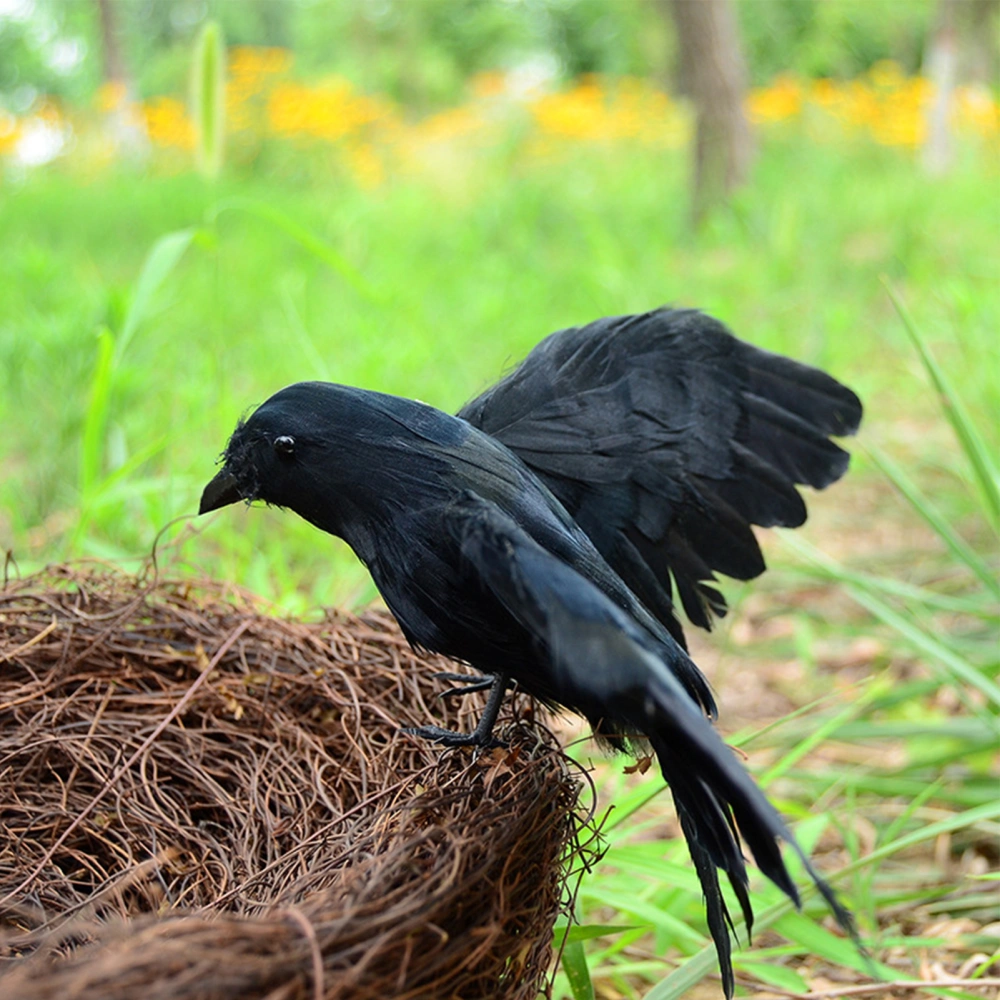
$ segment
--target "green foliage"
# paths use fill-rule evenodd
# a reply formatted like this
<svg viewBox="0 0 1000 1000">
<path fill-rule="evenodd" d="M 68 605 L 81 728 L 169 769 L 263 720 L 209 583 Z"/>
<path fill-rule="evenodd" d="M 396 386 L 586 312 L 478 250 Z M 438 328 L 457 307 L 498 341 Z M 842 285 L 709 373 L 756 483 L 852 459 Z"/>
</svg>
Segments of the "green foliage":
<svg viewBox="0 0 1000 1000">
<path fill-rule="evenodd" d="M 894 59 L 912 74 L 920 69 L 926 35 L 929 29 L 934 7 L 932 0 L 908 0 L 907 4 L 892 0 L 836 0 L 810 3 L 799 0 L 769 0 L 765 3 L 744 1 L 736 4 L 748 61 L 753 79 L 760 84 L 778 73 L 791 70 L 807 77 L 854 77 L 881 60 Z"/>
<path fill-rule="evenodd" d="M 108 430 L 111 401 L 127 349 L 149 310 L 153 297 L 167 279 L 196 235 L 192 228 L 168 234 L 158 239 L 149 252 L 138 277 L 119 330 L 115 334 L 105 326 L 98 332 L 97 355 L 84 414 L 80 445 L 79 482 L 79 510 L 72 535 L 72 546 L 77 546 L 86 535 L 92 518 L 123 486 L 127 492 L 141 487 L 132 479 L 137 469 L 163 448 L 165 440 L 162 436 L 147 444 L 129 458 L 112 455 Z"/>
<path fill-rule="evenodd" d="M 19 114 L 27 110 L 35 96 L 40 93 L 70 100 L 82 100 L 89 96 L 101 80 L 101 66 L 97 23 L 93 15 L 94 3 L 64 3 L 59 0 L 33 0 L 29 3 L 15 5 L 13 10 L 0 16 L 0 107 Z"/>
<path fill-rule="evenodd" d="M 594 986 L 590 977 L 585 949 L 581 941 L 568 941 L 563 948 L 561 959 L 561 963 L 569 984 L 574 1000 L 594 1000 L 595 996 Z"/>
<path fill-rule="evenodd" d="M 190 49 L 207 15 L 212 17 L 230 44 L 293 47 L 299 72 L 310 79 L 338 72 L 368 90 L 387 94 L 413 108 L 424 109 L 456 102 L 470 76 L 483 70 L 545 64 L 564 79 L 590 72 L 650 75 L 666 80 L 675 63 L 675 42 L 667 4 L 648 0 L 446 0 L 247 0 L 206 5 L 187 0 L 134 0 L 113 5 L 128 64 L 135 76 L 140 97 L 186 91 Z M 882 58 L 895 58 L 911 71 L 919 68 L 933 6 L 931 0 L 823 0 L 817 3 L 798 0 L 741 1 L 736 4 L 752 79 L 760 83 L 785 70 L 807 75 L 855 76 Z M 0 98 L 10 103 L 23 85 L 80 101 L 90 95 L 102 79 L 102 56 L 96 4 L 33 0 L 22 19 L 0 19 Z M 81 63 L 63 72 L 52 67 L 56 45 L 81 43 Z"/>
<path fill-rule="evenodd" d="M 942 412 L 953 430 L 979 490 L 984 513 L 995 535 L 1000 535 L 1000 467 L 969 415 L 961 396 L 942 369 L 896 294 L 890 288 L 890 295 L 910 338 L 920 355 L 921 361 L 938 397 Z M 983 574 L 981 566 L 969 552 L 957 552 L 961 560 L 975 569 L 978 575 L 1000 596 L 1000 588 L 995 579 L 991 583 Z M 919 512 L 925 513 L 929 505 L 916 503 Z M 948 544 L 954 549 L 954 542 Z"/>
<path fill-rule="evenodd" d="M 618 3 L 607 3 L 602 0 L 577 0 L 573 2 L 550 0 L 525 5 L 533 11 L 541 45 L 550 48 L 556 56 L 563 76 L 573 78 L 585 73 L 630 74 L 665 76 L 672 27 L 662 15 L 666 8 L 638 0 L 624 0 Z"/>
</svg>

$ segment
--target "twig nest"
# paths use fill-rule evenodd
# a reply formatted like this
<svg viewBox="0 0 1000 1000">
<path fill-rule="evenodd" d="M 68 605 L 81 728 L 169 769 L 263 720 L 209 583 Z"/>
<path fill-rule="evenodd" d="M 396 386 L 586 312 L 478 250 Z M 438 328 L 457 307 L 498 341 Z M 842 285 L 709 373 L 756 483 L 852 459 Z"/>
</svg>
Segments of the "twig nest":
<svg viewBox="0 0 1000 1000">
<path fill-rule="evenodd" d="M 444 684 L 431 675 L 455 664 L 413 653 L 388 615 L 336 616 L 309 624 L 271 618 L 246 596 L 216 584 L 144 583 L 122 575 L 60 568 L 0 590 L 0 929 L 0 994 L 25 1000 L 44 997 L 155 1000 L 187 998 L 535 998 L 550 965 L 553 924 L 564 902 L 563 865 L 575 841 L 579 785 L 546 728 L 509 714 L 500 727 L 511 748 L 477 756 L 466 750 L 442 751 L 399 731 L 428 723 L 470 729 L 483 703 L 481 696 L 439 700 Z"/>
</svg>

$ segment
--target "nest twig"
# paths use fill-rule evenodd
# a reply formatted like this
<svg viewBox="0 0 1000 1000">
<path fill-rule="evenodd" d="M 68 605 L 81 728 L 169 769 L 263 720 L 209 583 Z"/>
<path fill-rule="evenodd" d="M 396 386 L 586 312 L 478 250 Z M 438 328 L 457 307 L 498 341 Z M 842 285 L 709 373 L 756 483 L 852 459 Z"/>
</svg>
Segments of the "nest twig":
<svg viewBox="0 0 1000 1000">
<path fill-rule="evenodd" d="M 215 584 L 143 584 L 118 574 L 89 574 L 65 568 L 5 587 L 0 598 L 0 993 L 25 999 L 87 997 L 127 1000 L 474 997 L 534 998 L 551 962 L 552 927 L 565 898 L 562 868 L 576 837 L 579 786 L 552 737 L 521 700 L 501 723 L 509 751 L 441 751 L 399 731 L 411 725 L 473 726 L 482 698 L 437 699 L 444 685 L 430 676 L 455 664 L 412 652 L 387 614 L 337 615 L 312 625 L 270 618 L 246 597 Z"/>
</svg>

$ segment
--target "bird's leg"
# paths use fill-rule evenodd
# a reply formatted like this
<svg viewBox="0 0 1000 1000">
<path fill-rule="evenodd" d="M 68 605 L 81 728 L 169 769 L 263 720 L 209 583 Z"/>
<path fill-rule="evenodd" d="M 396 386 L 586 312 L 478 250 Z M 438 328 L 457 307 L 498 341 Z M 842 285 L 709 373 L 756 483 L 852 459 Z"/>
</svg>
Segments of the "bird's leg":
<svg viewBox="0 0 1000 1000">
<path fill-rule="evenodd" d="M 490 675 L 474 681 L 469 675 L 450 672 L 439 672 L 432 675 L 433 679 L 459 683 L 460 686 L 450 688 L 436 695 L 438 699 L 462 696 L 493 688 L 494 677 Z"/>
<path fill-rule="evenodd" d="M 496 674 L 490 682 L 491 690 L 483 715 L 472 733 L 461 733 L 434 726 L 407 728 L 402 731 L 408 734 L 422 737 L 447 747 L 466 746 L 474 746 L 486 749 L 497 746 L 506 746 L 503 742 L 493 738 L 492 733 L 509 681 L 508 674 Z"/>
</svg>

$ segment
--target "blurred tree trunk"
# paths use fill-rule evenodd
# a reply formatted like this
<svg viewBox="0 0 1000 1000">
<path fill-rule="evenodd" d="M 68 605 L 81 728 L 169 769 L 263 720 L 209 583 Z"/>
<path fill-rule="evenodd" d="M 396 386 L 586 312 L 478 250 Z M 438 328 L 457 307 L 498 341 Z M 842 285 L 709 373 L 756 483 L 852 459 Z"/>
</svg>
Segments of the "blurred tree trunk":
<svg viewBox="0 0 1000 1000">
<path fill-rule="evenodd" d="M 752 134 L 744 110 L 747 75 L 732 0 L 660 0 L 661 11 L 673 21 L 678 41 L 681 87 L 695 105 L 697 123 L 694 151 L 692 210 L 695 225 L 701 221 L 709 207 L 726 199 L 747 177 L 753 154 Z"/>
<path fill-rule="evenodd" d="M 99 18 L 101 33 L 104 78 L 105 82 L 127 85 L 128 79 L 124 60 L 119 40 L 116 17 L 111 0 L 97 0 Z"/>
<path fill-rule="evenodd" d="M 122 48 L 116 7 L 112 0 L 96 0 L 102 44 L 104 82 L 107 86 L 105 97 L 106 130 L 109 141 L 116 151 L 133 157 L 145 154 L 148 144 L 144 126 L 135 106 L 135 88 L 129 72 Z"/>
<path fill-rule="evenodd" d="M 397 7 L 397 45 L 400 98 L 409 109 L 424 112 L 428 106 L 423 53 L 423 38 L 427 13 L 427 4 L 421 0 L 401 0 Z"/>
<path fill-rule="evenodd" d="M 951 116 L 952 100 L 957 78 L 958 48 L 957 20 L 959 0 L 938 0 L 935 20 L 924 61 L 924 74 L 933 84 L 933 95 L 927 109 L 927 135 L 923 151 L 924 165 L 931 174 L 944 174 L 952 161 Z"/>
<path fill-rule="evenodd" d="M 995 20 L 1000 9 L 1000 0 L 937 0 L 934 24 L 928 40 L 922 73 L 933 83 L 933 95 L 926 111 L 927 134 L 923 152 L 924 166 L 933 174 L 944 174 L 951 165 L 953 156 L 951 117 L 953 109 L 955 87 L 960 82 L 970 82 L 986 87 L 994 85 L 998 59 L 998 46 Z"/>
</svg>

